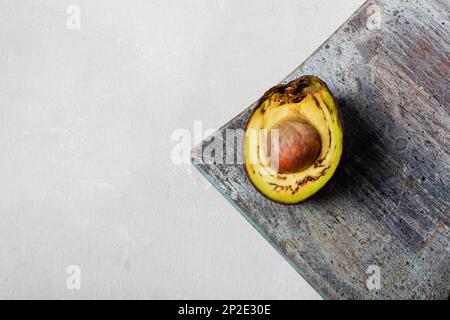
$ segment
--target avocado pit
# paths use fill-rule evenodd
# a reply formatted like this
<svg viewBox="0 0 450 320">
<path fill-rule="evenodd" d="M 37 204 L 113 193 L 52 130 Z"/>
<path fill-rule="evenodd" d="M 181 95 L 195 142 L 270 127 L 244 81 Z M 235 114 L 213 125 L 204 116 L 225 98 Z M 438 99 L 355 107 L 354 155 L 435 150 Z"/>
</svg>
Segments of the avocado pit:
<svg viewBox="0 0 450 320">
<path fill-rule="evenodd" d="M 275 155 L 279 160 L 271 163 L 273 169 L 280 173 L 295 173 L 309 167 L 317 158 L 321 149 L 320 136 L 317 130 L 309 123 L 304 119 L 291 119 L 283 120 L 276 124 L 270 131 L 268 137 L 268 155 L 270 158 L 275 150 Z"/>
</svg>

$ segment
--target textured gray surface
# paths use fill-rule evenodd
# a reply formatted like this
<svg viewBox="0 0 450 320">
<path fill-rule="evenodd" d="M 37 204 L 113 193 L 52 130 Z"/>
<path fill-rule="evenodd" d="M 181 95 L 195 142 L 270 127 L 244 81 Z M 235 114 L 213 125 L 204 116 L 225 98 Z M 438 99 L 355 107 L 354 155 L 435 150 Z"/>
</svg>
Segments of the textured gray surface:
<svg viewBox="0 0 450 320">
<path fill-rule="evenodd" d="M 312 199 L 302 205 L 286 206 L 271 202 L 258 193 L 247 180 L 242 165 L 215 165 L 197 164 L 198 169 L 221 191 L 282 255 L 323 295 L 332 298 L 447 298 L 450 292 L 449 227 L 450 214 L 449 199 L 449 137 L 449 40 L 450 21 L 448 6 L 443 1 L 368 1 L 322 46 L 303 64 L 286 78 L 284 83 L 303 74 L 314 74 L 326 81 L 341 107 L 345 133 L 344 159 L 332 181 Z M 365 271 L 372 264 L 381 268 L 381 290 L 369 290 L 366 284 L 368 276 Z M 255 105 L 252 105 L 219 130 L 243 128 Z M 373 9 L 381 11 L 381 23 L 368 25 L 368 20 Z M 193 151 L 194 160 L 201 161 L 202 155 L 201 148 L 211 143 L 206 140 Z"/>
</svg>

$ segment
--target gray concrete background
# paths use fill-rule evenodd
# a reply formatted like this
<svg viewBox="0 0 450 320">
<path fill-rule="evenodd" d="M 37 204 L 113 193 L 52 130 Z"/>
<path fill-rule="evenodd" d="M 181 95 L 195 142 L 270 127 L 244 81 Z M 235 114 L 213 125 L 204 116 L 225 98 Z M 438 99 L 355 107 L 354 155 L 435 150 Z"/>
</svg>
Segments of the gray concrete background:
<svg viewBox="0 0 450 320">
<path fill-rule="evenodd" d="M 0 2 L 0 298 L 124 298 L 205 299 L 209 298 L 260 299 L 320 299 L 318 295 L 240 215 L 229 203 L 200 176 L 190 164 L 173 164 L 170 153 L 176 144 L 170 137 L 179 128 L 193 132 L 194 120 L 202 121 L 204 129 L 219 127 L 255 100 L 268 88 L 283 78 L 304 60 L 362 4 L 363 0 L 207 1 L 120 1 L 116 0 L 74 1 L 4 1 Z M 71 3 L 81 7 L 81 29 L 68 30 L 66 9 Z M 69 290 L 66 285 L 70 264 L 81 268 L 81 290 Z"/>
</svg>

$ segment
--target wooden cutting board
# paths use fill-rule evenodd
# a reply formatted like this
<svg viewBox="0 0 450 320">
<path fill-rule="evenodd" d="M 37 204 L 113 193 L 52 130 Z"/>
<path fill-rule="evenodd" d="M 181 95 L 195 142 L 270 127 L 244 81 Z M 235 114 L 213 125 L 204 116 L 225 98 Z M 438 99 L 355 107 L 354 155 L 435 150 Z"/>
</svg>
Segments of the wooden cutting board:
<svg viewBox="0 0 450 320">
<path fill-rule="evenodd" d="M 193 162 L 206 177 L 323 297 L 335 299 L 425 298 L 447 299 L 450 292 L 450 208 L 449 204 L 450 188 L 449 126 L 450 10 L 447 1 L 426 0 L 416 1 L 377 0 L 367 2 L 306 61 L 282 82 L 288 82 L 304 74 L 316 74 L 327 83 L 340 105 L 345 130 L 343 159 L 333 179 L 315 196 L 304 204 L 288 206 L 272 202 L 257 192 L 248 180 L 242 165 L 209 164 L 201 163 L 207 146 L 219 138 L 228 129 L 243 129 L 255 105 L 249 107 L 221 128 L 215 138 L 205 140 L 193 150 Z M 242 152 L 241 148 L 231 144 L 225 144 L 225 155 L 235 151 Z"/>
</svg>

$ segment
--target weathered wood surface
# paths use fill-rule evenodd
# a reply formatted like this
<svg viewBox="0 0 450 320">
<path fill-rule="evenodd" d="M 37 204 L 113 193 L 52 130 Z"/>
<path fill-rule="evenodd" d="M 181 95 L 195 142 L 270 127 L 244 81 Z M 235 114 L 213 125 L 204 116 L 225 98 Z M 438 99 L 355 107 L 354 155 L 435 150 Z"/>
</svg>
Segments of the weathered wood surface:
<svg viewBox="0 0 450 320">
<path fill-rule="evenodd" d="M 287 206 L 271 202 L 258 193 L 248 181 L 242 165 L 197 164 L 198 169 L 212 182 L 319 293 L 328 298 L 403 298 L 447 298 L 450 292 L 449 169 L 449 116 L 450 18 L 449 7 L 442 1 L 403 1 L 381 0 L 367 2 L 325 43 L 303 64 L 282 82 L 287 82 L 305 74 L 315 74 L 327 82 L 341 108 L 345 132 L 344 158 L 333 179 L 312 199 L 301 205 Z M 369 290 L 366 283 L 369 276 L 366 272 L 370 264 L 381 268 L 381 290 Z M 218 131 L 222 134 L 226 129 L 243 128 L 254 107 L 253 104 Z M 380 13 L 380 28 L 367 28 L 367 21 L 370 15 L 378 9 Z M 198 161 L 202 159 L 201 147 L 211 142 L 205 141 L 194 149 L 193 158 Z"/>
</svg>

